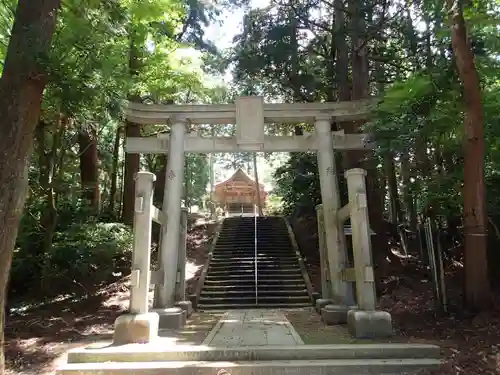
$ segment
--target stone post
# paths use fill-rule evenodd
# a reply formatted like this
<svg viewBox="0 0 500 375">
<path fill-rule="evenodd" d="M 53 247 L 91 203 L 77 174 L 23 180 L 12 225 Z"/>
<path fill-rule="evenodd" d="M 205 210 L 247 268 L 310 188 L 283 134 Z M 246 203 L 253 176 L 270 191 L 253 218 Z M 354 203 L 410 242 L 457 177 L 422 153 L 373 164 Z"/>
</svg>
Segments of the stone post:
<svg viewBox="0 0 500 375">
<path fill-rule="evenodd" d="M 343 225 L 339 225 L 337 218 L 337 213 L 340 207 L 340 201 L 338 184 L 334 154 L 330 118 L 329 116 L 324 118 L 316 118 L 315 126 L 318 145 L 318 150 L 317 154 L 325 229 L 326 244 L 333 300 L 334 304 L 325 306 L 322 312 L 323 320 L 328 324 L 337 324 L 346 322 L 349 305 L 354 304 L 351 286 L 346 282 L 341 279 L 341 272 L 346 263 L 346 255 L 345 236 L 343 230 Z M 323 314 L 324 309 L 329 310 L 328 314 Z"/>
<path fill-rule="evenodd" d="M 188 212 L 188 208 L 182 208 L 181 215 L 179 238 L 179 248 L 177 268 L 177 272 L 178 278 L 176 284 L 175 299 L 176 297 L 176 305 L 186 311 L 187 316 L 190 316 L 192 312 L 192 304 L 190 300 L 186 300 L 186 292 L 185 290 L 186 286 L 185 280 L 187 243 L 187 232 Z"/>
<path fill-rule="evenodd" d="M 185 123 L 177 121 L 172 123 L 169 141 L 168 156 L 163 206 L 162 211 L 167 215 L 167 224 L 162 226 L 162 231 L 160 248 L 160 255 L 161 269 L 163 273 L 163 281 L 158 289 L 157 298 L 155 302 L 155 310 L 160 314 L 160 328 L 179 328 L 184 325 L 186 318 L 186 312 L 179 307 L 175 307 L 175 289 L 177 277 L 177 269 L 181 212 L 181 202 L 183 189 L 184 169 L 184 163 L 185 159 L 184 150 L 185 135 L 186 133 Z"/>
<path fill-rule="evenodd" d="M 357 338 L 369 338 L 386 337 L 392 335 L 392 323 L 390 313 L 382 311 L 375 311 L 376 303 L 375 281 L 372 261 L 371 238 L 368 211 L 368 206 L 366 190 L 366 171 L 358 168 L 348 170 L 345 174 L 347 180 L 350 214 L 354 263 L 358 310 L 351 310 L 348 314 L 348 328 L 350 333 Z"/>
<path fill-rule="evenodd" d="M 132 264 L 129 314 L 118 317 L 115 322 L 114 344 L 142 343 L 149 342 L 158 336 L 159 316 L 155 313 L 148 313 L 150 277 L 151 238 L 152 220 L 153 186 L 155 175 L 149 172 L 139 172 L 136 177 L 134 219 L 133 245 Z"/>
</svg>

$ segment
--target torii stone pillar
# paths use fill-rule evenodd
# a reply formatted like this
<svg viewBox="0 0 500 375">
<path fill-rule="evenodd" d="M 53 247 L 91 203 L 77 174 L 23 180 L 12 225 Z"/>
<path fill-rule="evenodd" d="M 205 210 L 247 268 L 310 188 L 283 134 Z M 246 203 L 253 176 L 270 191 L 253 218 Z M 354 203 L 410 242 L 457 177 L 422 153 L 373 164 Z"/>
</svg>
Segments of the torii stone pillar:
<svg viewBox="0 0 500 375">
<path fill-rule="evenodd" d="M 376 303 L 376 297 L 374 281 L 374 275 L 372 259 L 371 238 L 371 233 L 369 224 L 368 207 L 365 176 L 366 172 L 364 169 L 357 168 L 348 170 L 345 174 L 347 180 L 349 201 L 349 205 L 352 234 L 352 240 L 354 260 L 354 267 L 356 282 L 356 289 L 358 309 L 349 310 L 347 320 L 349 332 L 356 338 L 369 338 L 386 337 L 392 335 L 392 325 L 391 316 L 388 312 L 382 311 L 375 311 Z"/>
<path fill-rule="evenodd" d="M 115 320 L 114 344 L 120 345 L 131 343 L 147 343 L 158 337 L 159 315 L 153 312 L 148 312 L 150 277 L 151 238 L 152 220 L 153 186 L 155 175 L 150 172 L 138 172 L 136 176 L 135 194 L 134 220 L 132 265 L 129 314 L 122 315 Z"/>
<path fill-rule="evenodd" d="M 339 225 L 337 218 L 337 213 L 340 207 L 340 200 L 334 153 L 334 146 L 331 134 L 331 118 L 329 116 L 322 118 L 316 117 L 315 122 L 318 144 L 317 158 L 323 209 L 325 232 L 325 241 L 327 250 L 332 294 L 332 303 L 325 306 L 328 310 L 330 316 L 335 316 L 336 323 L 345 323 L 347 319 L 347 313 L 354 303 L 353 299 L 352 288 L 348 283 L 342 280 L 341 275 L 342 268 L 345 268 L 347 258 L 343 225 Z M 331 317 L 329 323 L 332 324 Z"/>
<path fill-rule="evenodd" d="M 178 328 L 184 325 L 186 318 L 186 313 L 181 307 L 175 307 L 175 289 L 177 278 L 177 271 L 179 240 L 180 223 L 181 217 L 181 203 L 183 187 L 184 169 L 185 156 L 184 153 L 184 145 L 186 133 L 186 123 L 177 121 L 172 123 L 169 143 L 166 178 L 164 192 L 164 197 L 162 211 L 166 213 L 167 219 L 167 223 L 162 227 L 160 257 L 161 269 L 163 273 L 163 278 L 162 282 L 158 288 L 155 304 L 155 310 L 160 316 L 160 328 Z"/>
<path fill-rule="evenodd" d="M 341 276 L 342 267 L 345 267 L 346 257 L 345 237 L 344 235 L 343 226 L 339 225 L 337 219 L 337 212 L 340 207 L 340 200 L 338 183 L 337 178 L 337 170 L 335 164 L 335 155 L 333 149 L 333 140 L 331 134 L 331 130 L 330 117 L 320 118 L 317 117 L 315 125 L 318 138 L 318 153 L 317 151 L 319 177 L 321 188 L 321 197 L 323 204 L 323 210 L 325 229 L 325 240 L 328 254 L 328 258 L 332 291 L 334 303 L 340 305 L 342 309 L 346 311 L 344 306 L 353 305 L 353 299 L 352 290 L 346 282 L 342 281 Z"/>
</svg>

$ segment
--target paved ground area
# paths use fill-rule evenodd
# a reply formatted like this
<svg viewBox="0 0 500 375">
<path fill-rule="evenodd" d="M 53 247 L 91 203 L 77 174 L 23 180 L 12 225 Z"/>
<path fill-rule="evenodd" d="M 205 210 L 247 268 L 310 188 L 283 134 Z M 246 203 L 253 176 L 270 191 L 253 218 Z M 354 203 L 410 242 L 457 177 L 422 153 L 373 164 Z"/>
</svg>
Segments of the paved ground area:
<svg viewBox="0 0 500 375">
<path fill-rule="evenodd" d="M 278 310 L 233 310 L 226 313 L 212 330 L 203 343 L 203 345 L 221 347 L 250 346 L 278 345 L 287 346 L 301 345 L 304 344 L 301 338 L 282 312 Z"/>
</svg>

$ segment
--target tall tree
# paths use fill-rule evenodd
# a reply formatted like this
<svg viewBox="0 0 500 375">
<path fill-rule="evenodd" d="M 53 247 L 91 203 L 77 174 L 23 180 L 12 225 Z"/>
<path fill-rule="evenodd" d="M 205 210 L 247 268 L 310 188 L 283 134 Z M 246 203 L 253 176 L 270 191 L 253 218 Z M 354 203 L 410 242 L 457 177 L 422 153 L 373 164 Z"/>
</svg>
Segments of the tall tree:
<svg viewBox="0 0 500 375">
<path fill-rule="evenodd" d="M 482 100 L 482 92 L 473 52 L 468 37 L 462 8 L 459 0 L 447 0 L 451 31 L 452 47 L 458 73 L 463 85 L 463 98 L 465 110 L 464 123 L 464 186 L 463 195 L 464 199 L 465 275 L 465 302 L 471 309 L 478 310 L 489 307 L 491 303 L 491 296 L 488 275 L 487 252 L 487 214 L 485 204 L 484 162 L 485 152 L 484 127 L 484 116 Z"/>
<path fill-rule="evenodd" d="M 17 233 L 28 186 L 27 167 L 32 150 L 35 129 L 38 121 L 43 93 L 47 80 L 47 68 L 44 62 L 48 55 L 56 23 L 57 12 L 60 5 L 60 0 L 33 1 L 29 0 L 19 0 L 0 82 L 0 135 L 0 214 L 0 374 L 4 375 L 5 369 L 3 350 L 6 290 Z"/>
</svg>

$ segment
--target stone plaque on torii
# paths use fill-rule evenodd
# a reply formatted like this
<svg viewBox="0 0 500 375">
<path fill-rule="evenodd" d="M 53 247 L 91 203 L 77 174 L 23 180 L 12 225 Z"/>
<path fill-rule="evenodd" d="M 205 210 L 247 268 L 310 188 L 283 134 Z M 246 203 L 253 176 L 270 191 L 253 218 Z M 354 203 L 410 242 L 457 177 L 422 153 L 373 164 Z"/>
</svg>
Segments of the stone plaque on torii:
<svg viewBox="0 0 500 375">
<path fill-rule="evenodd" d="M 222 152 L 295 152 L 317 151 L 322 200 L 324 225 L 324 242 L 328 260 L 328 272 L 333 304 L 327 306 L 345 320 L 349 312 L 355 328 L 365 327 L 378 333 L 383 325 L 384 334 L 390 331 L 390 318 L 387 313 L 374 311 L 375 294 L 373 284 L 370 235 L 367 212 L 364 170 L 357 169 L 346 171 L 349 193 L 349 204 L 341 208 L 334 154 L 334 150 L 351 150 L 374 149 L 374 144 L 367 134 L 347 134 L 331 131 L 331 121 L 343 122 L 367 119 L 376 100 L 371 99 L 358 101 L 329 103 L 296 103 L 284 104 L 264 103 L 263 97 L 238 97 L 235 104 L 213 105 L 150 105 L 130 103 L 126 109 L 127 119 L 135 123 L 152 125 L 167 124 L 171 126 L 171 134 L 144 138 L 126 138 L 126 153 L 168 153 L 167 175 L 173 177 L 166 180 L 164 205 L 166 209 L 167 224 L 162 236 L 160 248 L 162 283 L 155 298 L 155 306 L 161 309 L 169 309 L 175 302 L 176 265 L 178 256 L 180 213 L 185 152 L 209 153 Z M 355 275 L 358 305 L 354 306 L 351 284 L 344 276 L 347 260 L 343 223 L 347 217 L 351 218 L 353 230 L 354 271 Z M 265 123 L 314 123 L 314 131 L 300 136 L 273 136 L 265 134 Z M 232 137 L 201 137 L 196 130 L 186 135 L 187 124 L 236 124 L 236 135 Z"/>
</svg>

